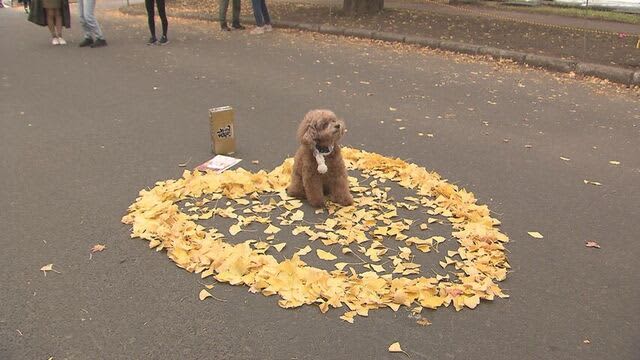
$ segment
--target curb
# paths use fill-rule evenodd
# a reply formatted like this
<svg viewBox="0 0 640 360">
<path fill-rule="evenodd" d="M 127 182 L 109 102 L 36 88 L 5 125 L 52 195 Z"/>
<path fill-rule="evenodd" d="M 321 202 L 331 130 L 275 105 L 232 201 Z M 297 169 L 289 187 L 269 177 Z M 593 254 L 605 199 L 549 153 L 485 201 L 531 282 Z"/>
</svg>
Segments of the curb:
<svg viewBox="0 0 640 360">
<path fill-rule="evenodd" d="M 360 38 L 417 45 L 434 49 L 440 49 L 465 54 L 490 56 L 495 59 L 509 59 L 515 62 L 565 73 L 573 73 L 585 76 L 593 76 L 629 86 L 640 86 L 640 70 L 636 71 L 619 67 L 581 62 L 546 56 L 466 43 L 442 40 L 426 37 L 371 30 L 359 28 L 345 28 L 322 24 L 301 23 L 287 20 L 275 20 L 271 22 L 274 27 L 289 28 L 341 36 L 348 36 Z M 215 16 L 204 14 L 178 14 L 174 17 L 210 21 L 218 21 Z M 121 7 L 120 11 L 125 14 L 136 15 L 146 15 L 145 9 Z M 242 21 L 251 21 L 251 18 L 242 17 Z"/>
</svg>

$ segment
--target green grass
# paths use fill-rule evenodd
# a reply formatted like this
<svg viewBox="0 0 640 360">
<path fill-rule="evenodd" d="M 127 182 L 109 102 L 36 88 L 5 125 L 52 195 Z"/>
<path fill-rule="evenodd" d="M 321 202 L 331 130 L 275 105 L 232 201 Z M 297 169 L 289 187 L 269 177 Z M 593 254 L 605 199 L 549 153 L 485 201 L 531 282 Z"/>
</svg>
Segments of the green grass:
<svg viewBox="0 0 640 360">
<path fill-rule="evenodd" d="M 521 10 L 538 13 L 559 15 L 573 17 L 594 19 L 619 22 L 635 24 L 640 24 L 640 14 L 630 14 L 604 10 L 565 7 L 545 6 L 539 6 L 541 7 L 523 8 L 518 10 Z"/>
</svg>

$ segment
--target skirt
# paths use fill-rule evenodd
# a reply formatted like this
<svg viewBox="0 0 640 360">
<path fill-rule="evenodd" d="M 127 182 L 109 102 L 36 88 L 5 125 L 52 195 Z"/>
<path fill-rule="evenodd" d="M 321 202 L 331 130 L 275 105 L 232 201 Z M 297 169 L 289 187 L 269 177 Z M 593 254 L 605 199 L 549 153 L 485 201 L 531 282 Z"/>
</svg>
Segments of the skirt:
<svg viewBox="0 0 640 360">
<path fill-rule="evenodd" d="M 43 0 L 43 8 L 48 9 L 61 9 L 62 7 L 62 0 Z"/>
</svg>

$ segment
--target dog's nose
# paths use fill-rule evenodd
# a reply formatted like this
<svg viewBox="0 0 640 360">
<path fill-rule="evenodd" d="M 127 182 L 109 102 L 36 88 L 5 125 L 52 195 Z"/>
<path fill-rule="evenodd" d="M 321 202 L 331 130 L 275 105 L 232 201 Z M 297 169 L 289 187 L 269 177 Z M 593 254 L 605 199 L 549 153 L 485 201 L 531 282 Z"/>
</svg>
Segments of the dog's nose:
<svg viewBox="0 0 640 360">
<path fill-rule="evenodd" d="M 342 126 L 340 124 L 336 124 L 335 127 L 337 129 L 338 129 Z"/>
</svg>

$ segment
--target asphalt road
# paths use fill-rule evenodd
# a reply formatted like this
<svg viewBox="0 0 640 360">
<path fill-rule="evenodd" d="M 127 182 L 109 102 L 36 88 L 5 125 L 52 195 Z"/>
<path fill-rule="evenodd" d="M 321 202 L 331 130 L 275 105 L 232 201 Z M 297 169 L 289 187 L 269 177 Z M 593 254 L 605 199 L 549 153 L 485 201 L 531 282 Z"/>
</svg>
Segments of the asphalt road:
<svg viewBox="0 0 640 360">
<path fill-rule="evenodd" d="M 545 72 L 469 61 L 435 52 L 397 49 L 368 42 L 282 31 L 255 38 L 245 33 L 219 33 L 216 25 L 171 22 L 169 46 L 148 48 L 145 18 L 99 14 L 110 46 L 100 49 L 79 49 L 81 35 L 77 21 L 66 35 L 68 47 L 51 47 L 46 30 L 28 23 L 20 10 L 0 9 L 0 239 L 0 359 L 358 359 L 401 359 L 406 355 L 387 353 L 388 345 L 398 340 L 413 359 L 638 359 L 640 355 L 640 270 L 640 221 L 640 115 L 637 93 L 557 78 Z M 159 180 L 179 177 L 183 169 L 176 165 L 189 159 L 192 166 L 211 157 L 208 133 L 207 108 L 229 104 L 237 109 L 238 154 L 247 169 L 272 168 L 297 148 L 292 133 L 304 112 L 317 107 L 333 108 L 348 123 L 347 145 L 411 160 L 470 190 L 493 210 L 511 240 L 508 256 L 513 270 L 502 285 L 512 298 L 484 303 L 472 311 L 438 310 L 424 314 L 434 324 L 420 328 L 406 311 L 375 311 L 351 325 L 339 320 L 340 309 L 322 315 L 315 306 L 286 310 L 277 307 L 275 299 L 249 293 L 246 288 L 220 284 L 213 293 L 227 302 L 197 300 L 200 278 L 176 267 L 164 254 L 149 251 L 145 242 L 129 239 L 129 228 L 119 220 L 139 191 Z M 51 262 L 60 273 L 45 275 L 38 269 Z M 108 249 L 89 258 L 89 249 L 98 242 Z M 585 248 L 585 240 L 597 240 L 602 249 Z M 543 240 L 529 238 L 527 231 L 541 231 Z M 603 187 L 584 184 L 584 179 L 603 183 Z"/>
</svg>

